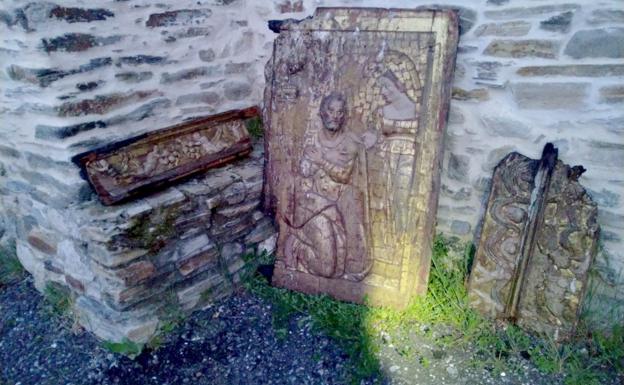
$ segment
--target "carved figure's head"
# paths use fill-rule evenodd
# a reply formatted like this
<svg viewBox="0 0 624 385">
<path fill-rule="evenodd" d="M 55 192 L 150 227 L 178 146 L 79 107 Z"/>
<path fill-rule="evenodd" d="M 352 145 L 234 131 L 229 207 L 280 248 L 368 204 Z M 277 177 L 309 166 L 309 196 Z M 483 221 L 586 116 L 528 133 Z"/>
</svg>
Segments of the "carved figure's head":
<svg viewBox="0 0 624 385">
<path fill-rule="evenodd" d="M 405 86 L 392 71 L 387 71 L 380 76 L 378 80 L 381 90 L 381 94 L 385 102 L 389 104 L 395 101 L 399 97 L 403 95 L 407 95 L 407 90 Z"/>
<path fill-rule="evenodd" d="M 324 97 L 321 102 L 319 114 L 321 118 L 324 128 L 332 132 L 338 132 L 342 127 L 346 119 L 347 109 L 346 99 L 342 93 L 336 92 L 332 92 L 332 93 Z"/>
</svg>

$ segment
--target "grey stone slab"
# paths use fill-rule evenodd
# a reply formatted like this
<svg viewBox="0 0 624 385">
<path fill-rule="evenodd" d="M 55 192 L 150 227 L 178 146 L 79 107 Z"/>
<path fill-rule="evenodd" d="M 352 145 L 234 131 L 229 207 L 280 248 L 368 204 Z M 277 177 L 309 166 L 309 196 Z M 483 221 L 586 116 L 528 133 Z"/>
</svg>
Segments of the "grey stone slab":
<svg viewBox="0 0 624 385">
<path fill-rule="evenodd" d="M 624 28 L 612 28 L 608 29 L 604 29 L 584 30 L 576 32 L 565 47 L 564 54 L 576 59 L 585 58 L 624 58 Z"/>
<path fill-rule="evenodd" d="M 603 87 L 599 90 L 600 94 L 600 102 L 609 104 L 624 103 L 624 85 L 615 85 L 611 86 Z"/>
<path fill-rule="evenodd" d="M 531 137 L 531 128 L 525 124 L 515 119 L 501 116 L 482 115 L 482 120 L 489 134 L 497 136 L 521 138 L 525 139 Z"/>
<path fill-rule="evenodd" d="M 574 14 L 574 12 L 569 11 L 552 17 L 539 23 L 541 29 L 549 31 L 567 33 L 570 29 L 571 25 Z"/>
<path fill-rule="evenodd" d="M 516 83 L 511 85 L 513 97 L 518 106 L 522 108 L 533 109 L 575 109 L 584 106 L 589 89 L 589 83 L 556 83 Z"/>
<path fill-rule="evenodd" d="M 599 77 L 624 76 L 624 64 L 579 64 L 575 65 L 560 65 L 538 66 L 530 66 L 522 67 L 517 70 L 517 74 L 528 77 L 535 76 L 564 76 L 587 77 Z"/>
<path fill-rule="evenodd" d="M 485 55 L 508 58 L 517 58 L 534 57 L 552 59 L 556 58 L 558 54 L 560 45 L 559 42 L 552 40 L 544 40 L 532 39 L 530 40 L 494 40 L 488 45 L 484 51 Z"/>
<path fill-rule="evenodd" d="M 474 32 L 475 36 L 500 36 L 504 37 L 515 36 L 523 36 L 527 34 L 531 28 L 531 23 L 523 21 L 509 21 L 511 22 L 497 23 L 491 23 L 483 24 L 477 27 Z"/>
<path fill-rule="evenodd" d="M 492 19 L 519 19 L 537 16 L 539 16 L 550 13 L 570 11 L 575 11 L 581 8 L 581 5 L 570 3 L 565 4 L 545 5 L 533 7 L 517 7 L 492 10 L 488 10 L 484 12 L 485 17 Z"/>
</svg>

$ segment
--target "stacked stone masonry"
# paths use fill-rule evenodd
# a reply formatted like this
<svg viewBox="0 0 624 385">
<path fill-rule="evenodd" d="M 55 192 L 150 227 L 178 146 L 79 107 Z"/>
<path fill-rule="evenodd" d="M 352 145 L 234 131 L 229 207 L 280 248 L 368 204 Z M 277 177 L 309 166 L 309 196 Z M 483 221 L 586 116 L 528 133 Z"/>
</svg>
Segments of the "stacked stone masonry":
<svg viewBox="0 0 624 385">
<path fill-rule="evenodd" d="M 406 7 L 405 0 L 299 0 L 115 1 L 105 1 L 87 5 L 80 1 L 8 1 L 0 5 L 0 115 L 0 243 L 6 245 L 17 238 L 19 253 L 45 253 L 28 242 L 29 234 L 18 230 L 17 222 L 68 236 L 57 240 L 56 251 L 84 256 L 81 248 L 97 240 L 97 234 L 81 234 L 84 221 L 92 220 L 84 210 L 98 207 L 91 190 L 68 159 L 77 153 L 191 118 L 262 103 L 263 73 L 275 36 L 266 26 L 267 19 L 305 18 L 319 6 L 355 6 Z M 479 221 L 482 216 L 493 167 L 512 150 L 536 159 L 546 141 L 555 143 L 565 164 L 583 164 L 588 170 L 580 180 L 598 204 L 602 243 L 593 273 L 591 303 L 599 314 L 622 311 L 624 304 L 624 112 L 624 14 L 619 1 L 557 0 L 542 4 L 528 0 L 442 0 L 434 3 L 459 9 L 462 28 L 446 139 L 437 231 L 471 240 L 479 236 Z M 112 226 L 118 219 L 112 215 L 99 217 L 103 228 Z M 133 267 L 147 276 L 151 268 L 145 263 Z M 46 250 L 44 234 L 31 240 Z M 431 2 L 410 0 L 409 6 L 431 6 Z M 88 269 L 70 275 L 89 277 L 93 272 Z M 48 267 L 54 269 L 60 258 L 51 258 Z M 27 266 L 32 272 L 42 271 L 44 266 Z"/>
</svg>

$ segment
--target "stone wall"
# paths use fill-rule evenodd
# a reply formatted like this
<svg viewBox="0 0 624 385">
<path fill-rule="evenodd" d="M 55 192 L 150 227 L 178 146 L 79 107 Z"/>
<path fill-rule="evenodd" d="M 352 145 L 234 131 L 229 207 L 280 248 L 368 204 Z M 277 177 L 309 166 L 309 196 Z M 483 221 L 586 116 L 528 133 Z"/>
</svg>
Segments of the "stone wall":
<svg viewBox="0 0 624 385">
<path fill-rule="evenodd" d="M 98 207 L 90 189 L 69 160 L 71 156 L 94 147 L 199 116 L 262 103 L 264 65 L 270 55 L 275 35 L 265 27 L 268 19 L 301 18 L 310 15 L 317 6 L 366 6 L 397 7 L 429 5 L 424 1 L 377 0 L 260 0 L 152 1 L 145 0 L 103 1 L 88 5 L 76 0 L 62 2 L 6 1 L 0 7 L 0 81 L 3 85 L 0 108 L 0 243 L 17 238 L 22 257 L 31 243 L 15 223 L 28 221 L 31 226 L 67 231 L 74 239 L 90 243 L 93 239 L 76 232 L 89 217 L 81 219 L 83 207 Z M 592 304 L 610 306 L 624 303 L 624 235 L 624 138 L 624 12 L 617 0 L 599 2 L 557 0 L 546 3 L 523 0 L 499 0 L 442 1 L 438 4 L 460 5 L 462 29 L 449 122 L 437 230 L 469 239 L 476 237 L 494 164 L 513 149 L 536 159 L 546 141 L 555 142 L 565 163 L 584 165 L 589 171 L 580 179 L 598 203 L 602 238 L 594 282 L 601 287 L 594 294 Z M 115 223 L 112 217 L 103 223 Z"/>
</svg>

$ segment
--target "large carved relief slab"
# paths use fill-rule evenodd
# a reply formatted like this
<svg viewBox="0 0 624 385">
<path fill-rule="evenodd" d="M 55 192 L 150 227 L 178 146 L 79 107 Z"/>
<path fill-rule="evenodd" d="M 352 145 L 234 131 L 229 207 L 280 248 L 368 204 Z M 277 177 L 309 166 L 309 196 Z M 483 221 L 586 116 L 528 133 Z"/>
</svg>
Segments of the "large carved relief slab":
<svg viewBox="0 0 624 385">
<path fill-rule="evenodd" d="M 427 283 L 439 183 L 443 133 L 449 98 L 449 88 L 457 41 L 457 19 L 455 13 L 444 11 L 327 8 L 317 10 L 313 18 L 299 22 L 288 21 L 272 25 L 280 32 L 266 70 L 265 119 L 267 137 L 266 200 L 275 211 L 280 233 L 273 284 L 310 293 L 327 293 L 339 299 L 361 302 L 366 295 L 373 303 L 404 306 L 412 294 L 424 293 Z"/>
<path fill-rule="evenodd" d="M 84 173 L 104 204 L 110 205 L 134 196 L 148 193 L 156 188 L 168 185 L 180 179 L 207 169 L 225 164 L 250 153 L 252 148 L 251 141 L 245 125 L 245 119 L 259 117 L 260 111 L 256 106 L 243 110 L 231 111 L 205 118 L 201 118 L 153 132 L 102 148 L 78 155 L 74 159 L 83 169 Z"/>
<path fill-rule="evenodd" d="M 595 255 L 599 230 L 596 220 L 598 208 L 577 180 L 584 170 L 581 166 L 571 167 L 556 159 L 557 150 L 547 145 L 542 160 L 534 160 L 513 152 L 502 160 L 495 170 L 481 236 L 469 282 L 469 296 L 472 306 L 489 317 L 512 321 L 529 330 L 554 336 L 558 340 L 565 339 L 574 332 L 586 287 L 587 273 Z"/>
</svg>

